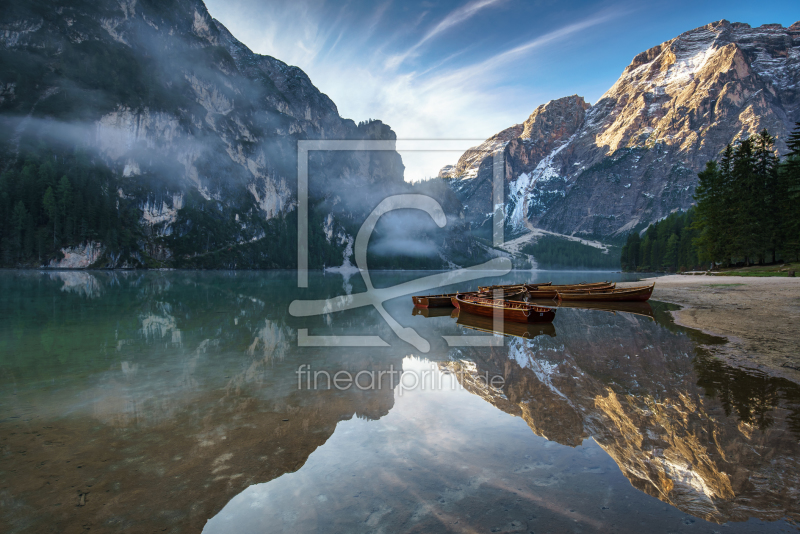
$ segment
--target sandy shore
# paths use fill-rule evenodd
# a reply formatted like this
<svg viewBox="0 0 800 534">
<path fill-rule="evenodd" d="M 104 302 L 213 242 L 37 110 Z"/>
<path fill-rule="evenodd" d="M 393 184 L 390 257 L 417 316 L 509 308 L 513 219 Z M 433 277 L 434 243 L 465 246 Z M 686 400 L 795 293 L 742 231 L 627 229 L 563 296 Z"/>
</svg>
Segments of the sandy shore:
<svg viewBox="0 0 800 534">
<path fill-rule="evenodd" d="M 724 347 L 715 347 L 714 352 L 731 363 L 739 366 L 758 370 L 774 376 L 781 376 L 800 383 L 800 278 L 672 275 L 650 279 L 657 281 L 652 299 L 678 304 L 684 307 L 673 314 L 678 324 L 729 339 Z"/>
</svg>

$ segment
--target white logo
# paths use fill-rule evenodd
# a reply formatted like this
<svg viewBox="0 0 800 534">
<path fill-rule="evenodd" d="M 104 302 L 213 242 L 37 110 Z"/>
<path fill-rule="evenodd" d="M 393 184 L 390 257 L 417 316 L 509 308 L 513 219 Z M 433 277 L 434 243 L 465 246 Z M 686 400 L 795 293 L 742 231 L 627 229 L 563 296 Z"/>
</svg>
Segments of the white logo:
<svg viewBox="0 0 800 534">
<path fill-rule="evenodd" d="M 511 261 L 505 257 L 498 257 L 479 265 L 423 277 L 386 288 L 375 288 L 372 284 L 367 264 L 367 247 L 372 233 L 381 216 L 396 209 L 418 209 L 426 212 L 440 228 L 446 226 L 446 216 L 440 204 L 434 198 L 418 194 L 403 194 L 386 197 L 369 215 L 360 228 L 355 241 L 354 252 L 356 264 L 368 290 L 363 293 L 344 295 L 324 300 L 296 300 L 291 303 L 288 313 L 297 317 L 321 315 L 371 305 L 376 309 L 398 337 L 422 352 L 430 351 L 430 343 L 411 328 L 400 325 L 382 306 L 385 301 L 405 295 L 425 292 L 448 285 L 508 273 L 511 269 Z M 298 287 L 308 287 L 308 152 L 312 150 L 396 150 L 395 141 L 320 141 L 298 141 Z M 298 329 L 298 342 L 300 346 L 389 346 L 380 336 L 310 336 L 307 329 Z M 503 336 L 443 336 L 450 346 L 497 346 L 503 343 Z M 502 151 L 494 155 L 493 190 L 493 205 L 500 208 L 503 204 L 503 186 L 504 162 Z M 504 209 L 495 209 L 493 217 L 493 240 L 495 247 L 503 243 Z M 497 332 L 502 329 L 502 314 L 496 314 L 494 319 Z"/>
</svg>

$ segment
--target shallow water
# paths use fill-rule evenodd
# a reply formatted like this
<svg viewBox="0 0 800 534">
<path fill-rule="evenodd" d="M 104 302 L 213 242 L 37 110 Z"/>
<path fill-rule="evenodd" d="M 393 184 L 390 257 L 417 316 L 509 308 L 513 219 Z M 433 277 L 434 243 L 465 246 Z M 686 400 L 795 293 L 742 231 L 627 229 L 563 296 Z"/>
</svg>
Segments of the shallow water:
<svg viewBox="0 0 800 534">
<path fill-rule="evenodd" d="M 794 530 L 799 508 L 800 390 L 788 381 L 745 373 L 715 360 L 705 345 L 720 341 L 673 325 L 668 305 L 652 302 L 649 313 L 560 308 L 552 326 L 508 331 L 500 346 L 450 347 L 443 337 L 486 336 L 486 324 L 444 313 L 414 314 L 408 296 L 385 303 L 387 313 L 431 342 L 424 353 L 399 339 L 375 309 L 365 307 L 308 318 L 292 317 L 287 311 L 291 300 L 326 298 L 365 290 L 361 278 L 311 273 L 309 289 L 297 290 L 294 272 L 142 272 L 0 272 L 0 523 L 4 532 L 150 531 L 185 532 L 574 532 L 766 532 Z M 301 328 L 311 336 L 380 336 L 388 347 L 297 346 Z M 538 272 L 536 278 L 561 283 L 636 278 L 616 273 Z M 389 286 L 430 273 L 373 273 L 376 287 Z M 361 376 L 359 387 L 327 387 L 337 371 Z M 529 280 L 531 273 L 512 273 L 503 280 Z"/>
</svg>

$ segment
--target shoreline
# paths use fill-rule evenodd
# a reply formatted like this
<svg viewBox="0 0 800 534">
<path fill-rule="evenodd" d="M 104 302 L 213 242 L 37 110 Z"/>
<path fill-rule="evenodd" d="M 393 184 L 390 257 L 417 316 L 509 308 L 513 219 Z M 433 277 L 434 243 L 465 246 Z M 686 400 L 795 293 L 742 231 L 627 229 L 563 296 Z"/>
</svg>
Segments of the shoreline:
<svg viewBox="0 0 800 534">
<path fill-rule="evenodd" d="M 705 345 L 714 355 L 735 366 L 800 383 L 800 278 L 778 277 L 763 277 L 670 275 L 642 280 L 656 283 L 652 299 L 679 305 L 682 309 L 671 312 L 676 324 L 726 339 L 725 345 Z"/>
</svg>

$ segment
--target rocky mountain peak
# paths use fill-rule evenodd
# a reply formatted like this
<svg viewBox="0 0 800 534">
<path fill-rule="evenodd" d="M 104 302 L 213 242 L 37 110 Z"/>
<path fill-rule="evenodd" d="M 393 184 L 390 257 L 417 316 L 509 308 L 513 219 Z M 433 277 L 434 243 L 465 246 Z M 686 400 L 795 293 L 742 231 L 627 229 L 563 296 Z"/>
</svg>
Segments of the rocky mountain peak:
<svg viewBox="0 0 800 534">
<path fill-rule="evenodd" d="M 579 96 L 558 99 L 538 107 L 522 126 L 522 131 L 516 139 L 516 127 L 509 128 L 463 156 L 457 165 L 442 175 L 457 178 L 451 183 L 480 226 L 491 209 L 480 184 L 466 182 L 491 180 L 491 172 L 482 172 L 488 155 L 501 148 L 506 154 L 507 210 L 512 231 L 523 233 L 535 227 L 558 233 L 609 236 L 631 231 L 691 205 L 698 173 L 709 159 L 716 159 L 727 144 L 767 128 L 776 138 L 779 151 L 785 150 L 785 139 L 800 116 L 800 25 L 767 24 L 757 27 L 722 20 L 698 27 L 636 55 L 613 86 L 591 107 Z"/>
<path fill-rule="evenodd" d="M 301 69 L 270 56 L 254 53 L 211 16 L 201 0 L 99 0 L 95 2 L 14 2 L 0 7 L 0 169 L 16 173 L 28 155 L 51 158 L 50 150 L 83 151 L 113 182 L 96 186 L 100 191 L 116 191 L 113 204 L 129 214 L 132 235 L 122 256 L 105 245 L 106 232 L 92 234 L 97 241 L 87 244 L 76 231 L 51 241 L 59 248 L 41 251 L 54 266 L 81 250 L 81 261 L 69 267 L 103 266 L 244 267 L 289 267 L 296 261 L 287 219 L 296 207 L 297 141 L 305 139 L 397 139 L 390 127 L 377 120 L 359 124 L 340 116 L 336 106 Z M 358 218 L 372 209 L 380 196 L 413 188 L 403 182 L 403 160 L 393 151 L 329 154 L 317 151 L 309 156 L 309 193 L 313 209 L 324 210 L 325 222 L 317 221 L 310 226 L 311 240 L 318 245 L 312 268 L 343 261 Z M 38 261 L 30 250 L 13 261 Z M 350 189 L 372 195 L 347 195 Z M 447 190 L 449 204 L 458 203 Z"/>
<path fill-rule="evenodd" d="M 592 106 L 580 96 L 573 95 L 551 101 L 538 107 L 523 124 L 524 129 L 521 138 L 534 143 L 548 143 L 557 138 L 562 138 L 567 131 L 574 132 L 582 124 L 586 110 Z"/>
<path fill-rule="evenodd" d="M 524 126 L 521 124 L 516 124 L 494 135 L 481 144 L 466 151 L 459 159 L 456 165 L 448 165 L 441 169 L 438 176 L 441 178 L 473 178 L 477 176 L 480 165 L 483 160 L 491 156 L 498 151 L 504 149 L 508 142 L 519 137 L 524 132 Z"/>
</svg>

